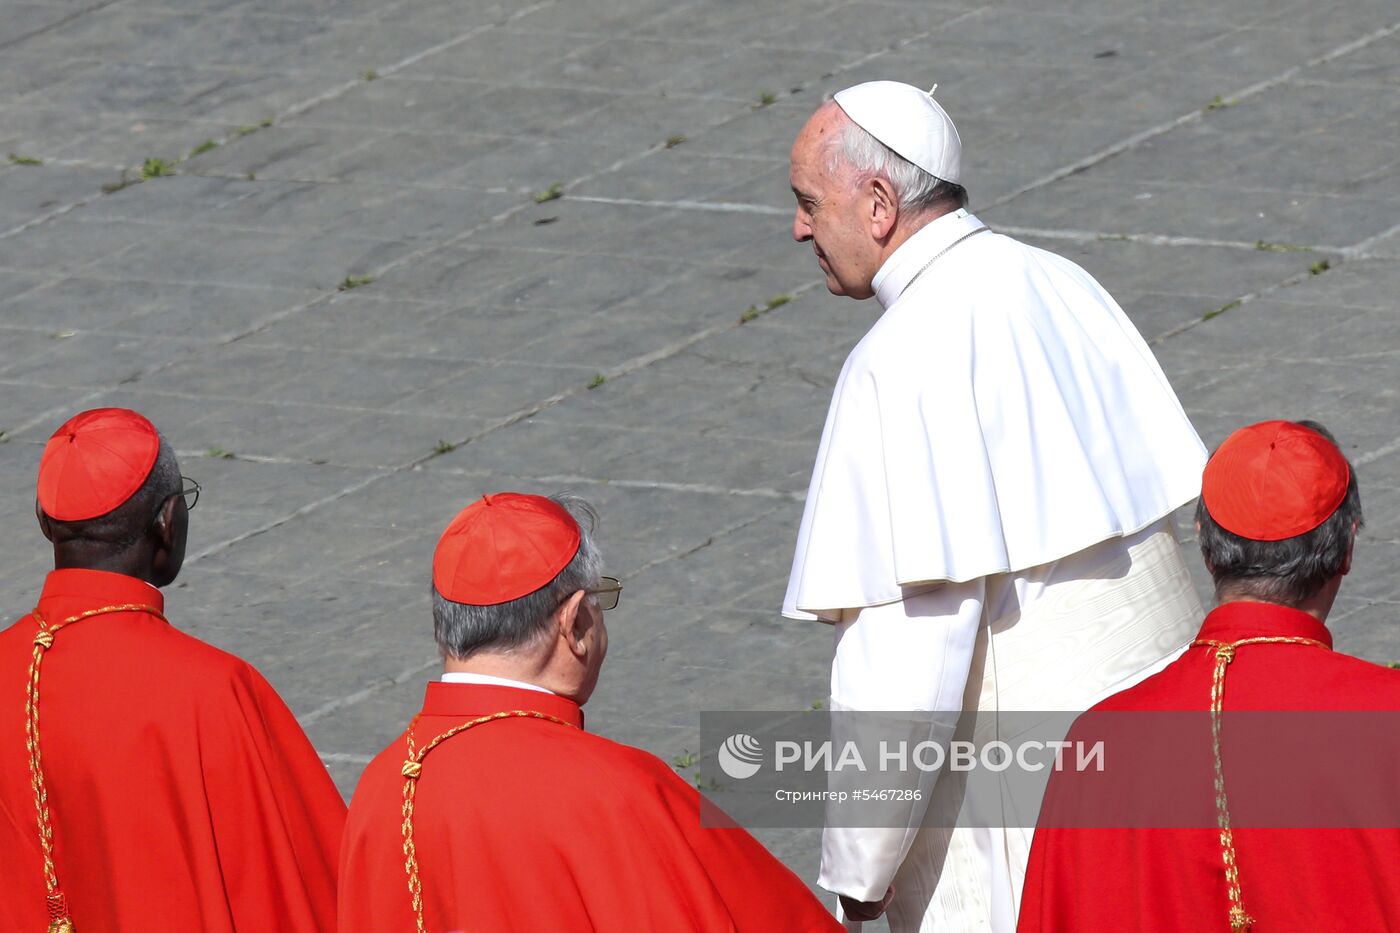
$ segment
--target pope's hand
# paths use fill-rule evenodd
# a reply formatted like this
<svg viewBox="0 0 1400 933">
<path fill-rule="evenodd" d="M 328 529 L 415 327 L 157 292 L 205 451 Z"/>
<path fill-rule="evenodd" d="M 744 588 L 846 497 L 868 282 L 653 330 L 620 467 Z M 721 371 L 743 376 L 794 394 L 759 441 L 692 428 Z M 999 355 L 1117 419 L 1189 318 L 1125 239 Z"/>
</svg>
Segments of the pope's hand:
<svg viewBox="0 0 1400 933">
<path fill-rule="evenodd" d="M 873 921 L 882 915 L 893 898 L 895 892 L 892 884 L 881 900 L 868 902 L 858 901 L 844 895 L 839 897 L 845 919 L 860 921 Z"/>
</svg>

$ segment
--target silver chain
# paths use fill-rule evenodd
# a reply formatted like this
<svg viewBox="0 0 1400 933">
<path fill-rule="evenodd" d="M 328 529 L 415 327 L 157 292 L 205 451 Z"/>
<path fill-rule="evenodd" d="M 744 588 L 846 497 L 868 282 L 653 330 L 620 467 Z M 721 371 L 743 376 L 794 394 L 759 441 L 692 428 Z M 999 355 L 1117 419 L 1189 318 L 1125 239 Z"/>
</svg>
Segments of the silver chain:
<svg viewBox="0 0 1400 933">
<path fill-rule="evenodd" d="M 936 254 L 918 270 L 901 291 L 896 300 L 904 294 L 932 264 L 962 242 L 977 234 L 989 231 L 988 227 L 984 225 L 969 232 L 953 242 Z"/>
</svg>

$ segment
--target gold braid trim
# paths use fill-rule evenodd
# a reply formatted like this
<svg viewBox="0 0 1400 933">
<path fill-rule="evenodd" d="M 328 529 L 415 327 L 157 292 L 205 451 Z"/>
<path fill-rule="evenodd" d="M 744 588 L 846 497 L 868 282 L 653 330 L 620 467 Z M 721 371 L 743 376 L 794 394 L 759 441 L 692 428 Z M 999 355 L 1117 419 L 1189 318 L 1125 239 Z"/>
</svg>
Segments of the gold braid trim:
<svg viewBox="0 0 1400 933">
<path fill-rule="evenodd" d="M 1258 637 L 1229 642 L 1202 639 L 1191 642 L 1192 647 L 1206 647 L 1215 651 L 1216 660 L 1212 680 L 1210 706 L 1215 790 L 1218 822 L 1229 904 L 1228 917 L 1232 933 L 1246 933 L 1256 921 L 1244 909 L 1237 861 L 1224 778 L 1221 748 L 1221 720 L 1226 672 L 1240 646 L 1260 644 L 1289 644 L 1313 646 L 1331 650 L 1324 643 L 1307 637 Z"/>
<path fill-rule="evenodd" d="M 408 756 L 400 772 L 405 778 L 402 807 L 405 866 L 412 905 L 415 916 L 417 933 L 426 933 L 421 892 L 421 884 L 413 830 L 414 809 L 417 783 L 421 776 L 425 756 L 443 742 L 460 733 L 486 723 L 511 718 L 532 718 L 551 722 L 575 729 L 574 723 L 546 714 L 528 710 L 510 710 L 487 715 L 463 723 L 438 735 L 420 750 L 416 750 L 413 732 L 419 717 L 415 716 L 406 733 Z"/>
<path fill-rule="evenodd" d="M 33 655 L 26 679 L 25 714 L 26 747 L 45 877 L 47 911 L 49 916 L 48 933 L 73 933 L 74 927 L 65 897 L 59 884 L 54 861 L 53 828 L 40 747 L 39 709 L 41 661 L 53 646 L 55 633 L 66 626 L 98 615 L 122 612 L 146 612 L 166 622 L 164 615 L 156 608 L 141 604 L 123 604 L 101 607 L 75 615 L 51 626 L 37 607 L 31 613 L 39 629 L 33 640 Z"/>
</svg>

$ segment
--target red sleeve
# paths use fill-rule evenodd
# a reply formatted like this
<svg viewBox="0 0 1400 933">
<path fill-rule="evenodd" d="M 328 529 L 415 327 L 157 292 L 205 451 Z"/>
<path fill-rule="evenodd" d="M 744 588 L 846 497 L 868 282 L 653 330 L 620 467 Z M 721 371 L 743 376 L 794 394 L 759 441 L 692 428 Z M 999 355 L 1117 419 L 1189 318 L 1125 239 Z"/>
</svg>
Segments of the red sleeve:
<svg viewBox="0 0 1400 933">
<path fill-rule="evenodd" d="M 238 930 L 327 931 L 335 929 L 336 866 L 346 807 L 321 760 L 284 702 L 254 669 L 244 666 L 229 684 L 232 694 L 202 710 L 199 736 L 201 764 L 221 870 L 226 881 L 231 912 Z"/>
<path fill-rule="evenodd" d="M 740 933 L 768 931 L 840 931 L 842 927 L 801 880 L 743 828 L 701 826 L 701 806 L 709 808 L 696 789 L 659 760 L 647 755 L 657 782 L 656 801 L 679 831 L 675 835 L 677 845 L 686 845 L 707 876 L 734 927 Z M 721 818 L 707 822 L 728 821 L 723 815 L 713 808 L 710 813 Z"/>
</svg>

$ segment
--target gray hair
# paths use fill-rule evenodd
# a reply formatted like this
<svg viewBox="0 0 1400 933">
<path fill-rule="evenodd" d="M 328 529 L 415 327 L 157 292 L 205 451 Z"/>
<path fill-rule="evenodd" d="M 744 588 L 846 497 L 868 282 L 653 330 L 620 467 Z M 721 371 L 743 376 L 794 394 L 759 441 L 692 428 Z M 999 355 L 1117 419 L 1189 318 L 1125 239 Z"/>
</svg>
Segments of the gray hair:
<svg viewBox="0 0 1400 933">
<path fill-rule="evenodd" d="M 1202 500 L 1198 502 L 1196 512 L 1202 556 L 1213 577 L 1217 598 L 1221 601 L 1245 597 L 1295 607 L 1308 600 L 1343 569 L 1356 531 L 1364 524 L 1358 486 L 1353 467 L 1345 497 L 1334 513 L 1316 528 L 1302 534 L 1278 541 L 1259 541 L 1242 537 L 1224 529 L 1211 517 Z M 1319 433 L 1335 444 L 1335 440 L 1329 431 L 1318 423 L 1304 420 L 1295 423 Z"/>
<path fill-rule="evenodd" d="M 129 547 L 145 535 L 168 499 L 182 491 L 182 481 L 178 461 L 173 449 L 164 436 L 158 432 L 159 446 L 157 457 L 142 485 L 125 502 L 106 514 L 83 521 L 64 522 L 49 518 L 51 524 L 66 541 L 79 539 L 97 544 L 120 548 Z"/>
<path fill-rule="evenodd" d="M 853 121 L 846 120 L 839 131 L 828 144 L 827 159 L 828 172 L 837 173 L 843 165 L 852 169 L 860 182 L 877 177 L 887 179 L 896 192 L 900 210 L 915 214 L 941 206 L 965 207 L 968 201 L 967 190 L 960 185 L 940 179 L 899 155 Z"/>
<path fill-rule="evenodd" d="M 482 606 L 459 603 L 446 599 L 432 586 L 432 595 L 435 639 L 443 656 L 461 660 L 481 650 L 510 651 L 530 644 L 547 631 L 549 622 L 560 603 L 577 591 L 594 587 L 600 582 L 602 560 L 592 537 L 598 517 L 593 508 L 581 498 L 570 496 L 550 496 L 552 500 L 567 510 L 579 525 L 580 541 L 577 553 L 550 583 L 533 592 L 506 603 Z"/>
</svg>

